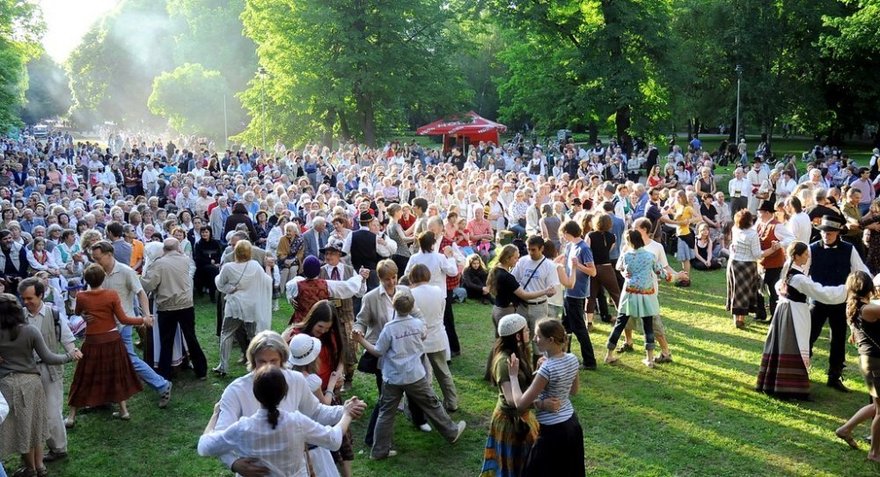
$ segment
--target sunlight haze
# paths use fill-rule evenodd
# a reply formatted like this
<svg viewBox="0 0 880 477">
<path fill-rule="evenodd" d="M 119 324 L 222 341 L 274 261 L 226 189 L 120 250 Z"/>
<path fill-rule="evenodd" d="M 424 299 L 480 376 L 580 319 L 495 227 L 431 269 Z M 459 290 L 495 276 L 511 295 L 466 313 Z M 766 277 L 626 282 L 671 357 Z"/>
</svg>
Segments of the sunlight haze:
<svg viewBox="0 0 880 477">
<path fill-rule="evenodd" d="M 56 61 L 60 63 L 64 62 L 72 51 L 79 43 L 81 39 L 95 21 L 118 4 L 120 0 L 39 0 L 46 24 L 46 32 L 43 39 L 43 45 L 49 55 Z"/>
</svg>

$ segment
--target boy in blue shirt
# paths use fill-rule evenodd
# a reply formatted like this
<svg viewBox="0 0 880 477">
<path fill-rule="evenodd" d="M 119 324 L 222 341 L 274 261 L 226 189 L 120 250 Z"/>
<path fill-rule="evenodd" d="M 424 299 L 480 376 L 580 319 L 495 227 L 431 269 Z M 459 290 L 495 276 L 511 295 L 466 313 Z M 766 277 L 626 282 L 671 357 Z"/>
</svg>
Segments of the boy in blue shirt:
<svg viewBox="0 0 880 477">
<path fill-rule="evenodd" d="M 416 302 L 410 290 L 399 290 L 393 297 L 394 318 L 383 327 L 375 346 L 371 344 L 360 334 L 352 335 L 368 352 L 380 358 L 383 379 L 382 392 L 378 405 L 379 413 L 374 432 L 374 441 L 370 458 L 375 460 L 393 456 L 397 453 L 391 450 L 394 420 L 400 400 L 405 392 L 410 400 L 423 410 L 424 414 L 435 428 L 451 443 L 457 442 L 466 427 L 465 421 L 454 423 L 435 394 L 427 375 L 422 359 L 424 352 L 423 340 L 426 336 L 426 327 L 423 321 L 410 316 Z"/>
<path fill-rule="evenodd" d="M 570 273 L 571 264 L 575 263 L 575 281 L 572 287 L 565 291 L 563 324 L 569 334 L 574 334 L 580 344 L 583 361 L 581 368 L 587 370 L 596 370 L 597 365 L 587 326 L 585 322 L 585 303 L 590 291 L 590 278 L 597 274 L 591 250 L 582 239 L 582 229 L 575 220 L 568 220 L 562 224 L 561 229 L 564 240 L 569 244 L 565 262 L 566 272 Z M 572 262 L 572 258 L 576 258 L 576 261 Z"/>
</svg>

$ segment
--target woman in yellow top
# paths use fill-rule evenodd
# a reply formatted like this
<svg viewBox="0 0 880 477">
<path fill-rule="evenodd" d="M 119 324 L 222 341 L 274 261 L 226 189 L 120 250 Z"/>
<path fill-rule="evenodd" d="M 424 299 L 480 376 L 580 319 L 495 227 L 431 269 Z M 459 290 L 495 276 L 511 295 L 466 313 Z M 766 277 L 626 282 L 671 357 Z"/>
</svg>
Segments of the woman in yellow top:
<svg viewBox="0 0 880 477">
<path fill-rule="evenodd" d="M 676 258 L 681 262 L 684 271 L 690 274 L 691 260 L 696 257 L 695 248 L 695 236 L 690 226 L 694 216 L 694 211 L 692 205 L 688 200 L 685 191 L 681 190 L 676 192 L 676 202 L 674 208 L 673 222 L 676 224 L 677 248 Z M 679 286 L 689 286 L 689 280 L 677 282 Z"/>
</svg>

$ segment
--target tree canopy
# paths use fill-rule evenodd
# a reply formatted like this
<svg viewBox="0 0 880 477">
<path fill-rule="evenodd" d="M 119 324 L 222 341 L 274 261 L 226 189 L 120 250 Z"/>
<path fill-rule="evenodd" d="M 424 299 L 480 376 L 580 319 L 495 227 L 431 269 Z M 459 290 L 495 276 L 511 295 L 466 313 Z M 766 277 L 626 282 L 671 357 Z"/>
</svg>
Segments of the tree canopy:
<svg viewBox="0 0 880 477">
<path fill-rule="evenodd" d="M 371 143 L 446 115 L 472 110 L 515 127 L 527 124 L 544 134 L 560 128 L 609 133 L 628 143 L 629 136 L 654 137 L 685 129 L 694 131 L 723 124 L 733 128 L 736 105 L 737 65 L 742 70 L 742 131 L 774 133 L 784 124 L 800 132 L 825 136 L 834 142 L 875 129 L 880 118 L 880 92 L 872 84 L 880 71 L 880 0 L 547 0 L 538 2 L 525 0 L 228 0 L 123 0 L 116 9 L 95 23 L 67 62 L 74 117 L 92 122 L 109 120 L 136 127 L 168 125 L 179 132 L 216 136 L 227 129 L 241 141 L 262 147 L 263 136 L 284 141 L 355 139 Z M 30 1 L 0 0 L 0 84 L 0 127 L 16 123 L 27 82 L 23 62 L 38 56 L 33 49 L 42 27 Z M 229 121 L 222 128 L 216 122 L 225 95 Z M 33 98 L 46 96 L 35 89 Z"/>
</svg>

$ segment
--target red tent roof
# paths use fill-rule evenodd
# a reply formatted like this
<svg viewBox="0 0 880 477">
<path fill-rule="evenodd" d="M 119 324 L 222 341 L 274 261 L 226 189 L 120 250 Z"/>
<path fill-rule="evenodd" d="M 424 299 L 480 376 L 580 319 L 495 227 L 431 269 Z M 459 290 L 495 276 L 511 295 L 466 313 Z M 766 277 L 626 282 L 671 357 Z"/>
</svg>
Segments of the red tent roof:
<svg viewBox="0 0 880 477">
<path fill-rule="evenodd" d="M 464 115 L 467 119 L 461 120 L 456 118 L 449 120 L 440 119 L 417 129 L 416 135 L 469 135 L 484 134 L 491 131 L 505 132 L 507 128 L 505 125 L 491 121 L 478 115 L 473 110 Z"/>
</svg>

